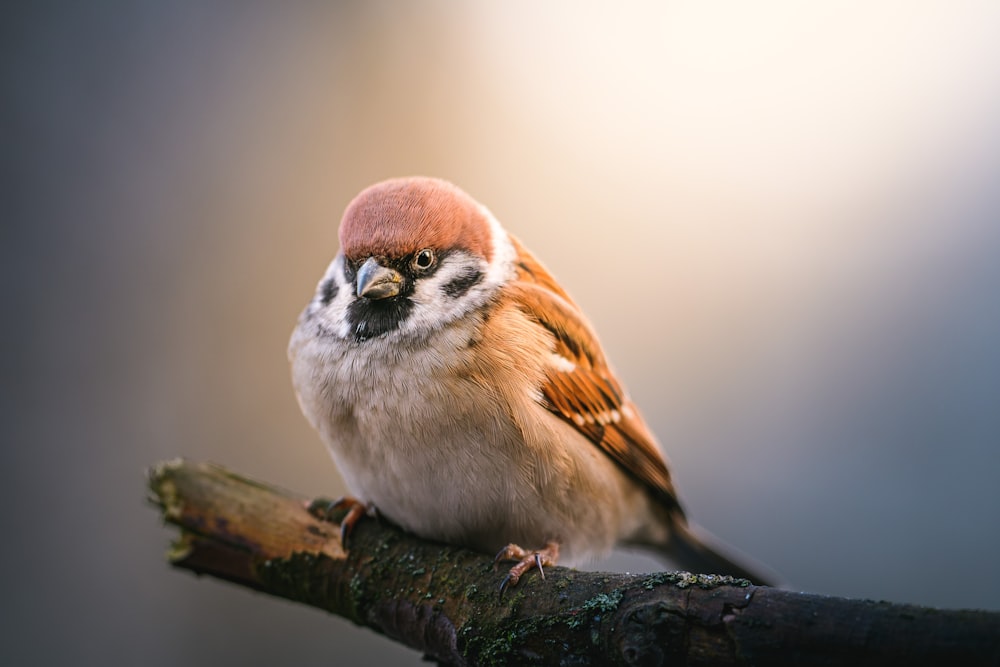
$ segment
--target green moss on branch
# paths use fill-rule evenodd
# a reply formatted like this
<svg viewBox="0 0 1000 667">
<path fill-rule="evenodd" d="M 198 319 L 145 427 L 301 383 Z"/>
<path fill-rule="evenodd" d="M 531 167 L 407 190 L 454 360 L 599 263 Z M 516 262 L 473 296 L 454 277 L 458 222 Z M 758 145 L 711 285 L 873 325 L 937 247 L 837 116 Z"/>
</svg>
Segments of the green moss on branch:
<svg viewBox="0 0 1000 667">
<path fill-rule="evenodd" d="M 305 498 L 211 465 L 177 460 L 157 465 L 148 473 L 152 501 L 159 507 L 164 520 L 181 531 L 167 557 L 173 566 L 213 576 L 340 615 L 429 655 L 444 664 L 705 664 L 874 665 L 886 663 L 1000 665 L 1000 613 L 976 611 L 953 611 L 825 597 L 751 586 L 746 580 L 681 572 L 635 575 L 581 572 L 559 567 L 548 569 L 546 579 L 528 575 L 500 601 L 496 592 L 501 578 L 488 555 L 420 540 L 380 520 L 362 520 L 355 528 L 348 551 L 341 546 L 338 526 L 309 514 Z"/>
</svg>

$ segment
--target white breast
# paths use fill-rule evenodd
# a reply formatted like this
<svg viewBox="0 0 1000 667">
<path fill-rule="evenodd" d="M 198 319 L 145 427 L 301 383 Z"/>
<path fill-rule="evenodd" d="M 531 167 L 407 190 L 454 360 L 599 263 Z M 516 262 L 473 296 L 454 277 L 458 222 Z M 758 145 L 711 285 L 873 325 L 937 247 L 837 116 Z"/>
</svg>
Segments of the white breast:
<svg viewBox="0 0 1000 667">
<path fill-rule="evenodd" d="M 606 552 L 621 535 L 622 527 L 639 519 L 646 498 L 617 466 L 584 437 L 537 402 L 538 391 L 512 391 L 524 364 L 514 360 L 485 374 L 469 372 L 479 321 L 463 320 L 453 323 L 419 345 L 396 336 L 357 342 L 319 334 L 315 324 L 303 318 L 290 344 L 294 382 L 304 414 L 321 434 L 351 492 L 406 529 L 426 538 L 466 545 L 489 553 L 510 542 L 537 549 L 552 539 L 562 543 L 562 562 L 570 563 Z M 511 313 L 494 317 L 521 317 Z"/>
<path fill-rule="evenodd" d="M 440 351 L 467 347 L 469 332 L 459 325 L 443 332 L 435 346 L 412 347 L 379 339 L 357 344 L 345 341 L 301 336 L 298 345 L 293 337 L 293 378 L 304 413 L 320 433 L 352 493 L 413 532 L 437 539 L 461 542 L 472 525 L 490 529 L 489 507 L 499 507 L 510 500 L 511 490 L 493 474 L 499 460 L 516 454 L 517 428 L 503 416 L 489 390 L 456 372 L 456 361 L 446 364 Z M 479 488 L 483 494 L 471 504 L 466 489 Z M 475 406 L 491 406 L 487 411 Z"/>
</svg>

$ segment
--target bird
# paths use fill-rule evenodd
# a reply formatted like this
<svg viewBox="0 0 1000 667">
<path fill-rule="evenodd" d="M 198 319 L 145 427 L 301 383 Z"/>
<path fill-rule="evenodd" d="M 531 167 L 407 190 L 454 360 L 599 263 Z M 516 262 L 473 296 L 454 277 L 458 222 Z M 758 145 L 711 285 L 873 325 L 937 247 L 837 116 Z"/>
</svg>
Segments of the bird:
<svg viewBox="0 0 1000 667">
<path fill-rule="evenodd" d="M 339 249 L 299 318 L 288 347 L 293 384 L 301 410 L 326 445 L 351 494 L 336 504 L 349 510 L 342 524 L 344 539 L 357 520 L 374 511 L 419 537 L 496 554 L 495 563 L 514 562 L 500 584 L 500 595 L 528 572 L 557 564 L 578 565 L 606 555 L 616 544 L 645 548 L 690 571 L 741 577 L 760 585 L 772 585 L 772 573 L 732 550 L 685 516 L 662 449 L 610 365 L 595 332 L 585 315 L 543 264 L 482 205 L 453 183 L 437 178 L 414 176 L 385 180 L 363 189 L 346 207 L 339 228 Z"/>
</svg>

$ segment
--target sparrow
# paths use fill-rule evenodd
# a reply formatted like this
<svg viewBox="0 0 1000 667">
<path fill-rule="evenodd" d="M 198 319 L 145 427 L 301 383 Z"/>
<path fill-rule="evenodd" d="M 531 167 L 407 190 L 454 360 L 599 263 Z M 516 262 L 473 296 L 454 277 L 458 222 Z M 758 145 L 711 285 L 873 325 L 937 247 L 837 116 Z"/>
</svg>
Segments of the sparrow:
<svg viewBox="0 0 1000 667">
<path fill-rule="evenodd" d="M 292 334 L 288 350 L 294 387 L 303 413 L 326 444 L 353 497 L 338 503 L 350 509 L 341 527 L 346 531 L 371 508 L 418 537 L 469 547 L 515 563 L 501 583 L 501 595 L 529 570 L 561 563 L 573 565 L 606 555 L 617 543 L 647 548 L 665 554 L 674 564 L 692 571 L 743 577 L 763 586 L 770 582 L 760 569 L 743 563 L 685 515 L 660 446 L 609 365 L 594 330 L 580 309 L 544 266 L 481 205 L 454 184 L 434 178 L 412 177 L 382 181 L 363 190 L 347 206 L 339 228 L 340 250 L 330 264 Z"/>
</svg>

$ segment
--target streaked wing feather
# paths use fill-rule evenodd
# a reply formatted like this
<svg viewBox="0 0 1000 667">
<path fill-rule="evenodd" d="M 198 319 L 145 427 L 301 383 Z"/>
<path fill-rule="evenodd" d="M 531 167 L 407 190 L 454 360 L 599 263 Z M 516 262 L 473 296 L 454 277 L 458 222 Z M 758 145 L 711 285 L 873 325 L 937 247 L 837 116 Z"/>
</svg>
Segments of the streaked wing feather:
<svg viewBox="0 0 1000 667">
<path fill-rule="evenodd" d="M 572 364 L 552 364 L 548 370 L 545 384 L 541 388 L 545 406 L 571 424 L 630 474 L 643 483 L 667 506 L 680 510 L 665 461 L 645 423 L 608 366 L 595 334 L 577 307 L 547 271 L 515 238 L 518 255 L 518 279 L 509 285 L 509 294 L 519 309 L 551 333 L 554 339 L 554 353 Z"/>
</svg>

